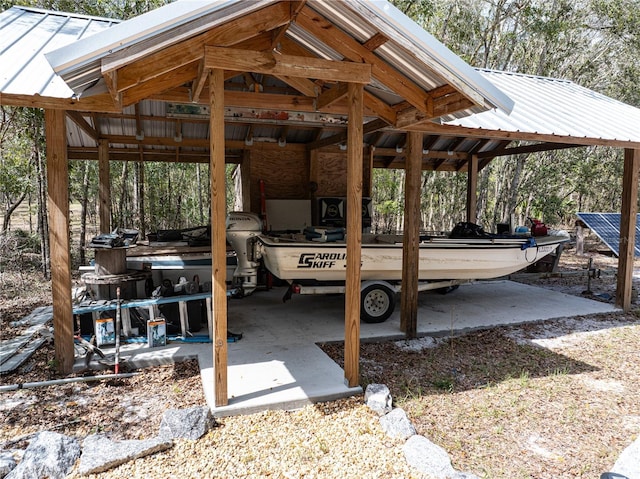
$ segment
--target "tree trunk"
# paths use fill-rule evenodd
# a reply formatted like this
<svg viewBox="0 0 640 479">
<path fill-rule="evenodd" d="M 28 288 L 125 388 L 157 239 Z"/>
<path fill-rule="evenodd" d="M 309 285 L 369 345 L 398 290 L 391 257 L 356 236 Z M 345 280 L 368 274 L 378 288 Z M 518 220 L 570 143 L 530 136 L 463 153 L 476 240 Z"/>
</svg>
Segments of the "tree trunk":
<svg viewBox="0 0 640 479">
<path fill-rule="evenodd" d="M 127 179 L 128 175 L 128 162 L 124 161 L 122 165 L 121 184 L 121 191 L 119 205 L 119 217 L 116 224 L 111 226 L 113 229 L 127 225 L 127 219 L 128 215 L 125 213 L 129 210 L 128 191 L 128 183 Z"/>
<path fill-rule="evenodd" d="M 201 180 L 201 170 L 200 165 L 198 162 L 196 165 L 196 178 L 197 184 L 198 204 L 199 220 L 199 224 L 204 224 L 205 222 L 204 211 L 204 207 L 203 194 Z"/>
<path fill-rule="evenodd" d="M 42 247 L 41 248 L 41 253 L 42 269 L 43 275 L 46 279 L 50 279 L 50 264 L 49 241 L 47 199 L 47 189 L 45 165 L 38 149 L 36 152 L 36 161 L 38 192 L 38 230 Z"/>
<path fill-rule="evenodd" d="M 84 162 L 84 170 L 82 191 L 81 198 L 81 207 L 80 230 L 79 246 L 80 264 L 85 264 L 86 260 L 86 241 L 87 219 L 87 213 L 89 190 L 89 172 L 90 166 L 89 162 Z"/>
<path fill-rule="evenodd" d="M 3 233 L 7 231 L 9 228 L 11 216 L 18 206 L 23 202 L 27 195 L 27 191 L 25 190 L 18 199 L 17 199 L 12 203 L 8 204 L 5 210 L 2 229 Z"/>
<path fill-rule="evenodd" d="M 140 235 L 143 239 L 146 235 L 145 218 L 145 201 L 144 197 L 145 187 L 145 169 L 144 162 L 137 162 L 138 174 L 138 180 L 135 187 L 137 188 L 138 201 L 137 205 L 139 222 L 138 225 Z"/>
</svg>

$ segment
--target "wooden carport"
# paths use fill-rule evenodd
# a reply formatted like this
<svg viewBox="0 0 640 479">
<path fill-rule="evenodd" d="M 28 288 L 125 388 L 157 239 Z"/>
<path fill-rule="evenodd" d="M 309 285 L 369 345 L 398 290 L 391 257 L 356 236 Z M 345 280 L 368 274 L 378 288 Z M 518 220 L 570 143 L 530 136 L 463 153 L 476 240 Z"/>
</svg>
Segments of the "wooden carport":
<svg viewBox="0 0 640 479">
<path fill-rule="evenodd" d="M 321 154 L 341 155 L 346 164 L 346 191 L 348 198 L 348 257 L 345 314 L 345 376 L 351 387 L 359 383 L 360 203 L 363 191 L 372 187 L 363 180 L 363 171 L 377 166 L 406 168 L 405 234 L 402 307 L 402 328 L 409 337 L 415 336 L 417 320 L 417 266 L 420 178 L 421 169 L 469 172 L 467 217 L 474 220 L 477 172 L 495 156 L 592 144 L 610 144 L 626 148 L 623 214 L 624 219 L 617 303 L 628 309 L 630 303 L 633 244 L 640 142 L 610 141 L 479 129 L 447 124 L 455 119 L 494 108 L 511 109 L 511 100 L 486 80 L 387 3 L 379 2 L 237 2 L 231 2 L 236 10 L 195 10 L 186 15 L 183 2 L 142 16 L 47 55 L 58 77 L 64 79 L 74 94 L 63 97 L 13 92 L 5 88 L 0 95 L 0 104 L 44 108 L 46 112 L 55 343 L 60 369 L 68 372 L 73 365 L 68 199 L 68 161 L 72 159 L 99 160 L 100 166 L 101 231 L 110 231 L 108 173 L 109 160 L 209 162 L 211 175 L 215 392 L 217 406 L 227 405 L 227 375 L 226 324 L 224 163 L 237 162 L 252 152 L 298 152 L 307 162 L 311 181 Z M 149 105 L 169 103 L 208 107 L 207 117 L 174 117 L 145 113 Z M 150 134 L 153 122 L 164 124 L 161 134 Z M 116 122 L 125 126 L 117 133 L 111 128 Z M 121 33 L 119 48 L 109 49 L 110 42 L 117 42 Z M 89 140 L 75 143 L 69 139 L 80 136 Z M 143 34 L 131 34 L 142 26 L 148 27 Z M 196 130 L 205 123 L 207 132 L 196 134 Z M 175 24 L 167 26 L 166 19 L 176 17 Z M 508 147 L 519 140 L 528 144 Z M 284 120 L 274 113 L 287 113 Z M 248 111 L 270 113 L 250 115 Z"/>
</svg>

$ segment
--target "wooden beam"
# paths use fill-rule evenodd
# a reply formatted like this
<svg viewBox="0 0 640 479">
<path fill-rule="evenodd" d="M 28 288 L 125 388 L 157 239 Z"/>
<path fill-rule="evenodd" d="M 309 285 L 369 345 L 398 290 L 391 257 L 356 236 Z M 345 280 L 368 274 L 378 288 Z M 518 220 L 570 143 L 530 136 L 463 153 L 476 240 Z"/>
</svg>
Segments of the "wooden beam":
<svg viewBox="0 0 640 479">
<path fill-rule="evenodd" d="M 344 142 L 348 137 L 348 129 L 347 132 L 342 132 L 327 138 L 315 141 L 306 145 L 306 149 L 309 151 Z M 363 128 L 363 134 L 371 133 L 387 126 L 386 122 L 379 119 L 369 121 Z"/>
<path fill-rule="evenodd" d="M 277 49 L 280 42 L 284 37 L 287 30 L 290 26 L 296 20 L 298 13 L 305 5 L 307 0 L 303 0 L 297 1 L 290 0 L 288 3 L 290 8 L 290 21 L 286 24 L 280 27 L 274 31 L 273 37 L 271 43 L 271 49 Z"/>
<path fill-rule="evenodd" d="M 494 158 L 500 156 L 514 155 L 540 152 L 581 147 L 578 145 L 567 143 L 550 143 L 546 142 L 544 143 L 539 143 L 531 145 L 526 145 L 509 148 L 503 148 L 499 150 L 494 150 L 478 153 L 478 158 Z"/>
<path fill-rule="evenodd" d="M 478 128 L 472 128 L 453 125 L 442 125 L 431 122 L 426 122 L 406 127 L 406 129 L 414 131 L 420 131 L 431 134 L 439 134 L 443 136 L 465 136 L 468 138 L 473 138 L 514 141 L 515 140 L 540 142 L 572 144 L 576 146 L 608 146 L 629 149 L 640 149 L 640 141 L 634 141 L 616 140 L 599 138 L 577 137 L 573 137 L 564 135 L 544 134 L 532 132 L 493 130 Z"/>
<path fill-rule="evenodd" d="M 115 105 L 120 106 L 122 103 L 122 97 L 121 92 L 118 91 L 117 80 L 117 71 L 111 71 L 103 73 L 103 78 L 104 80 L 110 95 L 113 100 Z"/>
<path fill-rule="evenodd" d="M 0 105 L 48 109 L 72 110 L 86 112 L 121 112 L 121 107 L 115 104 L 109 94 L 94 95 L 90 97 L 78 99 L 74 97 L 68 98 L 61 98 L 45 97 L 37 95 L 24 95 L 8 94 L 0 92 Z"/>
<path fill-rule="evenodd" d="M 467 165 L 468 165 L 467 192 L 466 211 L 466 222 L 476 223 L 477 219 L 477 192 L 478 170 L 478 155 L 470 155 Z"/>
<path fill-rule="evenodd" d="M 407 133 L 405 176 L 405 193 L 404 216 L 402 281 L 401 304 L 401 319 L 400 328 L 409 339 L 417 337 L 418 282 L 419 258 L 419 250 L 420 206 L 421 172 L 423 141 L 423 134 L 414 132 Z"/>
<path fill-rule="evenodd" d="M 103 60 L 102 65 L 102 73 L 118 69 L 118 80 L 117 91 L 123 91 L 141 83 L 144 83 L 158 76 L 166 74 L 172 70 L 202 59 L 205 45 L 231 46 L 261 35 L 289 22 L 290 18 L 290 10 L 286 2 L 279 2 L 231 21 L 218 26 L 200 35 L 163 48 L 153 53 L 144 55 L 140 53 L 138 58 L 131 62 L 131 58 L 125 55 L 116 54 Z"/>
<path fill-rule="evenodd" d="M 192 84 L 192 103 L 198 103 L 201 94 L 203 89 L 208 82 L 208 78 L 211 70 L 204 68 L 204 62 L 200 61 L 198 65 L 198 73 L 195 79 Z"/>
<path fill-rule="evenodd" d="M 47 158 L 47 182 L 50 250 L 51 258 L 51 271 L 55 356 L 58 371 L 63 374 L 72 373 L 74 361 L 74 334 L 71 291 L 71 263 L 69 233 L 69 185 L 68 162 L 66 154 L 66 124 L 64 111 L 46 109 L 45 114 L 45 123 Z"/>
<path fill-rule="evenodd" d="M 288 55 L 279 54 L 272 52 L 253 51 L 207 46 L 205 50 L 205 68 L 217 68 L 235 71 L 247 71 L 277 76 L 282 75 L 340 82 L 369 83 L 371 79 L 371 66 L 367 64 Z"/>
<path fill-rule="evenodd" d="M 455 152 L 443 151 L 427 150 L 427 152 L 422 155 L 423 159 L 430 159 L 453 160 L 462 160 L 467 158 L 467 153 L 463 152 Z M 375 156 L 398 156 L 398 153 L 395 148 L 375 148 Z M 400 155 L 404 157 L 404 154 Z"/>
<path fill-rule="evenodd" d="M 371 64 L 371 75 L 377 79 L 417 108 L 422 111 L 426 111 L 429 95 L 420 87 L 393 67 L 384 61 L 367 48 L 307 6 L 299 13 L 296 24 L 310 33 L 316 36 L 333 49 L 352 62 Z"/>
<path fill-rule="evenodd" d="M 141 83 L 123 92 L 122 97 L 122 105 L 126 107 L 139 102 L 161 92 L 187 83 L 191 83 L 198 76 L 198 69 L 201 62 L 196 61 L 180 67 L 158 76 L 151 81 Z M 188 98 L 189 103 L 192 98 Z"/>
<path fill-rule="evenodd" d="M 365 42 L 363 43 L 363 47 L 372 52 L 390 40 L 384 35 L 378 32 L 377 32 Z"/>
<path fill-rule="evenodd" d="M 227 379 L 228 365 L 227 336 L 226 262 L 226 240 L 225 236 L 226 202 L 225 169 L 224 103 L 224 71 L 215 68 L 210 75 L 210 141 L 211 221 L 212 282 L 212 295 L 214 326 L 213 350 L 215 406 L 224 406 L 228 404 L 228 383 Z"/>
<path fill-rule="evenodd" d="M 397 120 L 397 116 L 396 112 L 392 107 L 382 100 L 369 92 L 365 91 L 364 94 L 365 107 L 372 112 L 381 119 L 385 120 L 388 124 L 393 125 Z"/>
<path fill-rule="evenodd" d="M 80 112 L 74 111 L 66 111 L 66 114 L 73 122 L 93 139 L 97 141 L 99 137 L 99 133 L 86 121 L 84 117 Z"/>
<path fill-rule="evenodd" d="M 316 97 L 320 88 L 312 81 L 306 78 L 287 76 L 280 75 L 276 77 L 290 86 L 295 89 L 299 92 L 306 96 L 312 97 Z"/>
<path fill-rule="evenodd" d="M 341 83 L 329 89 L 324 91 L 317 97 L 317 101 L 316 106 L 318 110 L 322 110 L 323 108 L 332 104 L 346 97 L 348 88 L 346 83 Z"/>
<path fill-rule="evenodd" d="M 348 122 L 347 156 L 347 247 L 345 301 L 345 352 L 344 365 L 345 377 L 350 388 L 359 385 L 360 326 L 361 253 L 362 237 L 362 190 L 363 156 L 363 85 L 351 83 L 348 86 L 349 117 Z"/>
<path fill-rule="evenodd" d="M 98 192 L 99 200 L 99 227 L 101 233 L 111 233 L 111 211 L 110 180 L 109 145 L 108 140 L 102 139 L 98 143 L 98 156 L 99 178 Z"/>
<path fill-rule="evenodd" d="M 623 187 L 620 229 L 620 237 L 616 296 L 616 305 L 627 313 L 631 308 L 633 272 L 635 249 L 635 237 L 636 221 L 638 209 L 637 205 L 638 197 L 638 182 L 640 174 L 640 149 L 626 149 L 624 156 Z"/>
</svg>

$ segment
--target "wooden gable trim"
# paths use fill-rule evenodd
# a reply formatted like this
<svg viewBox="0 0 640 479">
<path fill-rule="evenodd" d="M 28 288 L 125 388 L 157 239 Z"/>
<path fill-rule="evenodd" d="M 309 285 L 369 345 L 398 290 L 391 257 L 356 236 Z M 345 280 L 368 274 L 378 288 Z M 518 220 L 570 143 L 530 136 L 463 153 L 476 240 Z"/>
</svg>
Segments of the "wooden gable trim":
<svg viewBox="0 0 640 479">
<path fill-rule="evenodd" d="M 296 56 L 265 52 L 206 46 L 205 51 L 205 67 L 236 71 L 247 71 L 277 76 L 282 75 L 294 77 L 312 78 L 322 80 L 365 84 L 371 81 L 371 66 L 367 64 L 326 60 L 318 58 Z"/>
<path fill-rule="evenodd" d="M 228 22 L 193 38 L 167 47 L 138 59 L 130 64 L 130 59 L 117 56 L 105 58 L 102 63 L 102 71 L 103 75 L 108 72 L 118 70 L 118 76 L 117 91 L 123 91 L 167 73 L 172 70 L 202 59 L 205 45 L 231 46 L 279 27 L 290 22 L 290 10 L 286 1 L 269 6 L 245 16 Z"/>
</svg>

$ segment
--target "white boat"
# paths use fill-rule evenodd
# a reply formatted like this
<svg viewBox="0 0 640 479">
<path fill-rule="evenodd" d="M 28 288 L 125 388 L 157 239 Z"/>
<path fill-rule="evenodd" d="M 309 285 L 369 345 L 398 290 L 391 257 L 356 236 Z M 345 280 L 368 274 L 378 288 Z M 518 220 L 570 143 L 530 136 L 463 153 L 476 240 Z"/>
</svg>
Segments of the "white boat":
<svg viewBox="0 0 640 479">
<path fill-rule="evenodd" d="M 336 292 L 344 291 L 346 272 L 346 244 L 344 240 L 322 242 L 306 239 L 303 234 L 278 236 L 262 234 L 260 217 L 251 213 L 230 213 L 227 219 L 227 239 L 237 254 L 238 264 L 233 276 L 247 294 L 256 288 L 257 269 L 260 259 L 273 275 L 295 286 L 295 292 L 304 292 L 306 286 L 309 293 Z M 501 277 L 518 271 L 556 251 L 559 245 L 569 240 L 568 234 L 537 236 L 496 236 L 477 238 L 453 238 L 442 236 L 422 238 L 419 244 L 419 280 L 428 283 L 423 289 L 431 289 L 455 285 L 466 281 Z M 403 236 L 365 234 L 362 239 L 361 258 L 362 300 L 363 320 L 370 322 L 384 321 L 393 311 L 393 293 L 399 292 L 402 276 Z"/>
<path fill-rule="evenodd" d="M 559 244 L 568 240 L 567 236 L 546 236 L 530 238 L 455 239 L 443 237 L 432 237 L 421 240 L 419 244 L 419 263 L 418 272 L 419 280 L 464 280 L 496 278 L 516 272 L 554 252 Z M 346 268 L 346 245 L 344 241 L 332 243 L 320 243 L 299 238 L 288 238 L 259 235 L 257 251 L 264 261 L 266 268 L 278 278 L 289 281 L 313 279 L 319 281 L 344 281 Z M 396 281 L 402 279 L 403 240 L 401 236 L 377 235 L 363 235 L 361 253 L 361 280 L 379 280 Z"/>
</svg>

